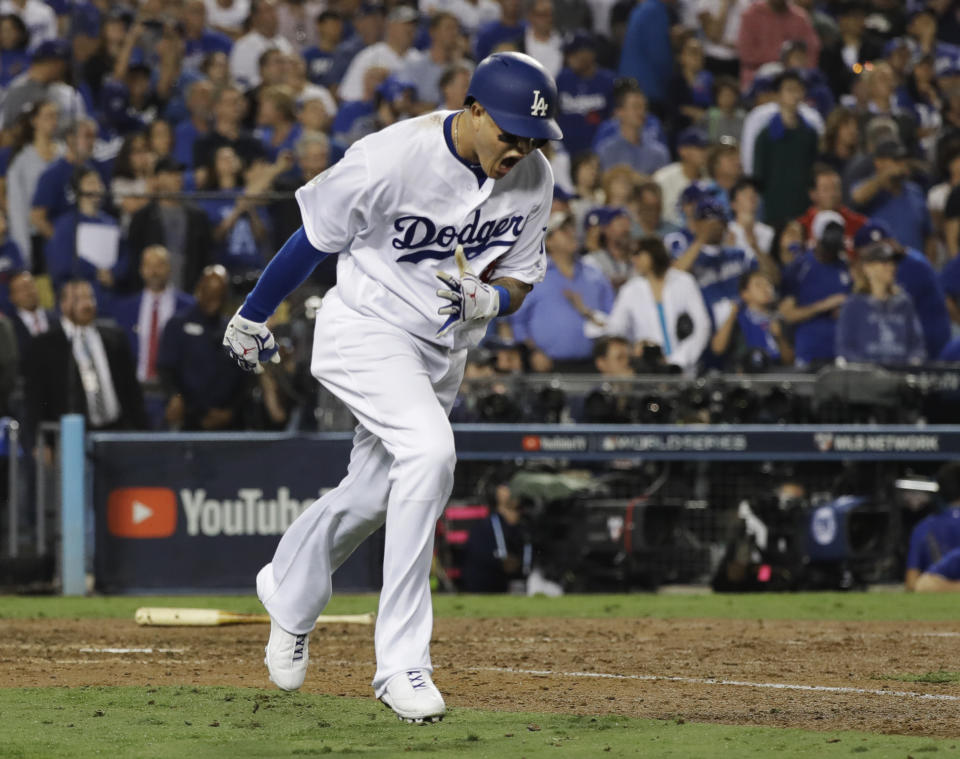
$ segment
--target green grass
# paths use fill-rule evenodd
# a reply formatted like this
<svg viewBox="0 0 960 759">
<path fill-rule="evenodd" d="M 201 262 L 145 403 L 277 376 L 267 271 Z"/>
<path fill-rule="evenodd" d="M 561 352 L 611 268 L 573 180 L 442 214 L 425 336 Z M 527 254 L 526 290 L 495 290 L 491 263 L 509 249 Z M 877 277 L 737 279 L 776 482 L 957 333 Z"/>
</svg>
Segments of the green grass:
<svg viewBox="0 0 960 759">
<path fill-rule="evenodd" d="M 902 681 L 900 682 L 942 684 L 960 682 L 960 672 L 940 670 L 935 672 L 930 672 L 918 674 L 884 674 L 878 676 L 874 679 Z"/>
<path fill-rule="evenodd" d="M 842 732 L 826 733 L 784 729 L 695 724 L 677 720 L 642 720 L 611 716 L 574 716 L 453 709 L 442 724 L 420 727 L 400 724 L 389 711 L 372 700 L 220 687 L 92 688 L 0 690 L 0 754 L 6 759 L 109 756 L 113 759 L 253 758 L 340 755 L 387 758 L 411 755 L 497 759 L 555 757 L 658 757 L 686 759 L 697 757 L 775 757 L 779 759 L 830 759 L 855 755 L 867 757 L 956 756 L 960 741 Z"/>
<path fill-rule="evenodd" d="M 553 599 L 542 597 L 434 595 L 434 605 L 436 617 L 483 618 L 499 617 L 630 618 L 663 618 L 778 619 L 854 621 L 954 621 L 960 619 L 960 609 L 953 594 L 911 594 L 900 592 L 869 592 L 865 593 L 823 593 L 718 595 L 709 593 L 672 595 L 650 594 L 569 596 Z M 263 612 L 255 596 L 171 596 L 64 598 L 49 596 L 0 596 L 0 618 L 131 618 L 138 606 L 169 606 L 219 608 L 243 612 Z M 331 615 L 376 611 L 376 595 L 335 596 L 327 610 Z"/>
</svg>

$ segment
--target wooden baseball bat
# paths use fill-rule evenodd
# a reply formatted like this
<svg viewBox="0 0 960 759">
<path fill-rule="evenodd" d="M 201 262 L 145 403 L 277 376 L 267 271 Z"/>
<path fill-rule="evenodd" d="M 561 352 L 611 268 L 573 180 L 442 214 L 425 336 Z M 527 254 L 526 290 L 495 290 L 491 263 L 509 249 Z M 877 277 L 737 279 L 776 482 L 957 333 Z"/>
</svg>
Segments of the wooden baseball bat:
<svg viewBox="0 0 960 759">
<path fill-rule="evenodd" d="M 196 608 L 142 607 L 135 611 L 135 620 L 139 625 L 154 626 L 218 626 L 236 624 L 256 624 L 269 623 L 270 619 L 268 614 L 239 613 L 221 610 Z M 369 625 L 373 623 L 375 617 L 373 613 L 352 615 L 321 615 L 316 623 L 341 623 Z"/>
</svg>

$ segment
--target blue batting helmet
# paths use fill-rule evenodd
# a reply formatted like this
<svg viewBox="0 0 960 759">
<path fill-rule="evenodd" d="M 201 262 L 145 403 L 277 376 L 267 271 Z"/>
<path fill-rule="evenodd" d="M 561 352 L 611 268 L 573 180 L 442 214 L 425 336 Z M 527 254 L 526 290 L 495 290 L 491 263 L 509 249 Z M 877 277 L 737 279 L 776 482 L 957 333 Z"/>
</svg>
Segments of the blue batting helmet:
<svg viewBox="0 0 960 759">
<path fill-rule="evenodd" d="M 535 59 L 525 54 L 510 52 L 491 54 L 477 65 L 468 88 L 466 105 L 475 101 L 482 105 L 501 129 L 515 135 L 532 138 L 562 139 L 562 132 L 555 120 L 558 99 L 556 83 L 550 73 Z"/>
</svg>

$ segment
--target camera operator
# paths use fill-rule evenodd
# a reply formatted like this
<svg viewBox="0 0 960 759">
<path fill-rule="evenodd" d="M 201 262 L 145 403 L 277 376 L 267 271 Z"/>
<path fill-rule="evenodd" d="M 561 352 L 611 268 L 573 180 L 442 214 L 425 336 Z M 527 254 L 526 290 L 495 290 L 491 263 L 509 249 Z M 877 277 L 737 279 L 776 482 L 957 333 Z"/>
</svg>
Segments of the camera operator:
<svg viewBox="0 0 960 759">
<path fill-rule="evenodd" d="M 937 592 L 950 591 L 955 592 L 960 591 L 960 548 L 956 548 L 944 556 L 919 577 L 916 583 L 915 590 L 919 592 Z"/>
<path fill-rule="evenodd" d="M 518 581 L 523 582 L 530 572 L 532 559 L 532 547 L 521 524 L 522 514 L 519 500 L 512 494 L 509 484 L 502 482 L 494 487 L 488 499 L 491 510 L 490 516 L 472 529 L 465 547 L 462 572 L 462 590 L 472 593 L 502 593 L 508 591 L 512 582 Z"/>
<path fill-rule="evenodd" d="M 942 467 L 937 475 L 940 496 L 944 506 L 943 510 L 926 517 L 918 523 L 911 534 L 909 549 L 906 565 L 905 584 L 907 590 L 920 590 L 919 581 L 922 575 L 928 573 L 942 560 L 946 560 L 949 553 L 960 548 L 960 462 L 950 462 Z"/>
</svg>

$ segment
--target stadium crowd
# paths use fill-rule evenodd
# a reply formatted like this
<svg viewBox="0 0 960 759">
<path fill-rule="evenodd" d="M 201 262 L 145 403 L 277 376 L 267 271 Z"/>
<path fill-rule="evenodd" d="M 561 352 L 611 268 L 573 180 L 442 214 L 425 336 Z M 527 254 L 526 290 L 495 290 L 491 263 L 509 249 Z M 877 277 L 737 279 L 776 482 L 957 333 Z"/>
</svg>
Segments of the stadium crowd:
<svg viewBox="0 0 960 759">
<path fill-rule="evenodd" d="M 496 324 L 468 367 L 471 376 L 502 372 L 592 371 L 612 375 L 651 372 L 814 370 L 837 361 L 902 366 L 960 358 L 960 191 L 960 10 L 952 0 L 425 0 L 419 6 L 351 0 L 0 0 L 0 320 L 0 404 L 37 422 L 83 410 L 92 428 L 222 429 L 287 427 L 315 388 L 308 372 L 310 298 L 335 282 L 334 262 L 317 270 L 308 287 L 274 320 L 285 361 L 256 378 L 242 375 L 219 348 L 223 326 L 260 271 L 301 221 L 292 191 L 340 159 L 353 142 L 402 118 L 462 106 L 474 64 L 495 50 L 519 50 L 537 58 L 557 79 L 562 140 L 544 146 L 555 176 L 554 204 L 546 232 L 547 274 L 517 314 Z"/>
</svg>

